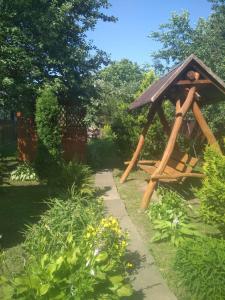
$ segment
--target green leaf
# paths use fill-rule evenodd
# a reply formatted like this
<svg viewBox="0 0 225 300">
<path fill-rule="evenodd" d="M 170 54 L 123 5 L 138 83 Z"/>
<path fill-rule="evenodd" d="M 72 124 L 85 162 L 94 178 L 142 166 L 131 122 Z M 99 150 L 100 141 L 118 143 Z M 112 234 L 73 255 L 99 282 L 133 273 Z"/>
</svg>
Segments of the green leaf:
<svg viewBox="0 0 225 300">
<path fill-rule="evenodd" d="M 123 281 L 123 277 L 121 275 L 117 275 L 115 276 L 110 276 L 109 279 L 113 284 L 117 284 L 122 282 Z"/>
<path fill-rule="evenodd" d="M 73 239 L 73 235 L 72 232 L 70 232 L 67 237 L 67 242 L 70 243 L 71 243 Z"/>
<path fill-rule="evenodd" d="M 50 284 L 44 284 L 40 287 L 39 292 L 40 296 L 41 296 L 45 295 L 48 291 L 50 287 Z"/>
<path fill-rule="evenodd" d="M 47 253 L 43 255 L 41 259 L 41 263 L 40 261 L 41 264 L 41 267 L 44 268 L 45 262 L 46 262 L 48 258 L 48 254 Z"/>
<path fill-rule="evenodd" d="M 106 275 L 103 271 L 102 273 L 99 269 L 99 271 L 97 271 L 95 276 L 97 276 L 95 277 L 101 280 L 105 280 L 106 279 Z"/>
<path fill-rule="evenodd" d="M 117 295 L 120 297 L 128 297 L 132 295 L 133 293 L 133 291 L 130 285 L 127 284 L 123 286 L 117 290 Z"/>
<path fill-rule="evenodd" d="M 96 258 L 96 262 L 103 262 L 108 258 L 108 254 L 105 252 L 101 252 Z"/>
</svg>

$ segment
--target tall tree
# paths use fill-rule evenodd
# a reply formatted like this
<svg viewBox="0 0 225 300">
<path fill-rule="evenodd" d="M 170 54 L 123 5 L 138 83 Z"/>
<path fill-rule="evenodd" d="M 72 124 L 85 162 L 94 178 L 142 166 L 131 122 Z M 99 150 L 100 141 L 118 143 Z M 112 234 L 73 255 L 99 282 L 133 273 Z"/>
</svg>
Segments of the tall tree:
<svg viewBox="0 0 225 300">
<path fill-rule="evenodd" d="M 190 18 L 190 14 L 186 11 L 181 14 L 173 13 L 168 23 L 160 25 L 159 30 L 150 34 L 150 37 L 158 42 L 160 42 L 162 46 L 160 50 L 153 53 L 153 57 L 155 61 L 155 66 L 161 71 L 165 71 L 166 68 L 171 67 L 171 65 L 178 63 L 192 53 L 196 54 L 201 59 L 208 65 L 220 76 L 225 80 L 225 6 L 225 2 L 222 0 L 209 0 L 213 3 L 212 8 L 212 13 L 207 20 L 200 18 L 195 27 L 191 26 Z"/>
<path fill-rule="evenodd" d="M 173 13 L 168 23 L 160 25 L 159 31 L 150 33 L 150 37 L 162 44 L 161 49 L 153 53 L 153 57 L 155 61 L 155 68 L 158 73 L 163 73 L 173 65 L 180 62 L 193 53 L 195 54 L 218 75 L 225 80 L 225 0 L 209 0 L 212 4 L 212 12 L 208 19 L 200 18 L 196 26 L 195 27 L 191 26 L 190 18 L 190 14 L 186 11 L 181 14 Z M 222 102 L 216 105 L 207 106 L 205 109 L 205 114 L 211 126 L 218 138 L 222 138 L 224 134 L 225 113 L 225 103 Z"/>
<path fill-rule="evenodd" d="M 96 77 L 95 84 L 99 93 L 98 101 L 93 101 L 93 105 L 95 106 L 94 114 L 92 110 L 92 116 L 95 115 L 95 117 L 102 119 L 107 123 L 111 123 L 117 114 L 121 112 L 122 107 L 127 108 L 131 102 L 134 98 L 137 91 L 142 81 L 145 71 L 145 69 L 141 67 L 137 64 L 127 59 L 122 59 L 121 61 L 117 61 L 113 62 L 108 66 L 100 71 Z"/>
<path fill-rule="evenodd" d="M 57 84 L 60 92 L 60 96 L 65 99 L 87 99 L 91 90 L 90 77 L 97 71 L 102 64 L 106 64 L 108 60 L 106 54 L 99 50 L 88 41 L 86 37 L 87 30 L 94 29 L 95 25 L 98 20 L 109 21 L 115 21 L 114 17 L 105 15 L 101 10 L 103 8 L 108 8 L 109 4 L 108 0 L 89 0 L 85 1 L 79 0 L 0 0 L 0 106 L 6 108 L 14 108 L 21 109 L 34 104 L 38 89 L 47 83 L 53 84 Z"/>
</svg>

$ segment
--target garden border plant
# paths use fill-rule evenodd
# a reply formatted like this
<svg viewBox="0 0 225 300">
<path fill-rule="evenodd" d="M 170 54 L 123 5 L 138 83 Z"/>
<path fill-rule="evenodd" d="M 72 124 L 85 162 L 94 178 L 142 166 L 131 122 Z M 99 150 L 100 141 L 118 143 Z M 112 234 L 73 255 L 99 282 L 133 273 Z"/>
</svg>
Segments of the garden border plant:
<svg viewBox="0 0 225 300">
<path fill-rule="evenodd" d="M 82 188 L 85 183 L 85 178 L 88 179 L 86 167 L 79 165 L 77 173 L 78 178 L 77 183 L 73 184 L 70 192 L 60 198 L 51 199 L 49 203 L 49 210 L 43 215 L 38 223 L 28 228 L 25 233 L 26 239 L 23 245 L 24 253 L 24 265 L 21 271 L 16 274 L 11 273 L 10 277 L 0 276 L 1 285 L 4 285 L 4 299 L 94 299 L 119 299 L 132 294 L 132 290 L 128 280 L 125 256 L 127 244 L 127 234 L 120 229 L 118 221 L 112 217 L 104 218 L 104 211 L 102 201 L 97 199 L 93 191 L 93 186 L 89 185 Z M 4 254 L 1 258 L 1 267 L 4 267 Z"/>
</svg>

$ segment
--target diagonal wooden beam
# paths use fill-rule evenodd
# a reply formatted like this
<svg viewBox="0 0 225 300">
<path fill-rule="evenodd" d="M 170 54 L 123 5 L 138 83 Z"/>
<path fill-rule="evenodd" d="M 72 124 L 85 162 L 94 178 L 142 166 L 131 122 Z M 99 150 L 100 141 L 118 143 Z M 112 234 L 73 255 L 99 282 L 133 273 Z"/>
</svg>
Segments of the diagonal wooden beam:
<svg viewBox="0 0 225 300">
<path fill-rule="evenodd" d="M 124 183 L 129 174 L 135 165 L 138 159 L 140 153 L 144 145 L 145 139 L 145 137 L 149 128 L 153 121 L 156 113 L 157 107 L 156 105 L 152 104 L 152 105 L 150 108 L 148 115 L 148 119 L 146 124 L 142 131 L 141 135 L 140 135 L 138 144 L 132 158 L 122 176 L 120 180 L 120 183 Z"/>
<path fill-rule="evenodd" d="M 205 119 L 197 102 L 198 101 L 194 101 L 192 107 L 193 113 L 197 121 L 202 132 L 206 138 L 209 144 L 216 148 L 219 152 L 219 153 L 223 154 L 222 153 L 221 149 L 212 131 L 208 125 Z"/>
<path fill-rule="evenodd" d="M 180 108 L 180 103 L 178 99 L 178 104 L 176 104 L 176 118 L 165 150 L 161 161 L 158 167 L 154 173 L 152 174 L 153 178 L 157 175 L 161 175 L 163 172 L 169 160 L 174 149 L 178 133 L 181 127 L 183 119 L 189 109 L 193 103 L 196 90 L 196 87 L 191 87 L 189 91 L 186 99 L 181 107 Z M 150 179 L 149 183 L 146 190 L 141 203 L 141 207 L 142 209 L 146 209 L 149 205 L 150 199 L 157 184 L 158 180 L 154 180 Z M 199 78 L 199 74 L 195 77 Z"/>
</svg>

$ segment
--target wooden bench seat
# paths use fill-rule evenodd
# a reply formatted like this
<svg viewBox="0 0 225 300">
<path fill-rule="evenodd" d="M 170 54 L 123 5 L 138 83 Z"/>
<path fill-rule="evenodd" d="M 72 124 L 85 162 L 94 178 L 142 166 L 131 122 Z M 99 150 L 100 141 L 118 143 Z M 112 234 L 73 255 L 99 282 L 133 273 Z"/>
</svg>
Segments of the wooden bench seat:
<svg viewBox="0 0 225 300">
<path fill-rule="evenodd" d="M 151 178 L 154 179 L 158 179 L 156 180 L 167 182 L 184 180 L 187 177 L 191 177 L 202 178 L 206 175 L 199 173 L 194 173 L 192 172 L 193 168 L 197 165 L 198 159 L 194 157 L 192 157 L 186 153 L 183 153 L 178 151 L 174 151 L 163 173 L 164 174 L 159 174 Z M 158 167 L 160 163 L 160 161 L 153 160 L 149 161 L 145 160 L 147 161 L 140 161 L 138 162 L 138 166 L 143 170 L 150 175 L 151 175 L 155 172 Z"/>
</svg>

